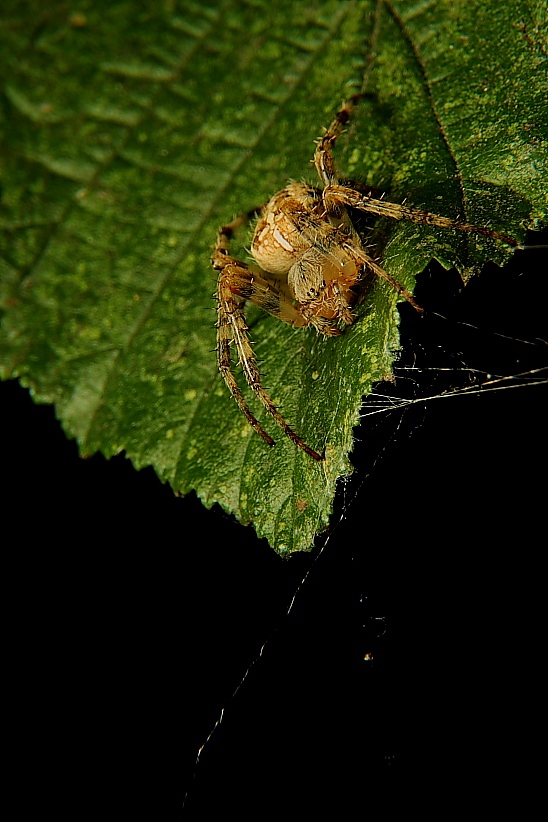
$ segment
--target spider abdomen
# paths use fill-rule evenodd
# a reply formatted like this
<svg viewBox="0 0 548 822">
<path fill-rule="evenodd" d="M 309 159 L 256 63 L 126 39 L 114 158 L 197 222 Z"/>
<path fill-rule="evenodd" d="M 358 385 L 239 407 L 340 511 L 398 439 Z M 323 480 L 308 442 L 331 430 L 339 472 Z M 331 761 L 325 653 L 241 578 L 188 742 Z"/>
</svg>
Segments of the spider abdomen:
<svg viewBox="0 0 548 822">
<path fill-rule="evenodd" d="M 251 249 L 253 256 L 262 269 L 278 276 L 287 275 L 290 269 L 311 246 L 311 242 L 303 228 L 309 218 L 311 207 L 316 203 L 315 190 L 303 184 L 292 183 L 272 197 L 264 207 L 255 229 Z"/>
</svg>

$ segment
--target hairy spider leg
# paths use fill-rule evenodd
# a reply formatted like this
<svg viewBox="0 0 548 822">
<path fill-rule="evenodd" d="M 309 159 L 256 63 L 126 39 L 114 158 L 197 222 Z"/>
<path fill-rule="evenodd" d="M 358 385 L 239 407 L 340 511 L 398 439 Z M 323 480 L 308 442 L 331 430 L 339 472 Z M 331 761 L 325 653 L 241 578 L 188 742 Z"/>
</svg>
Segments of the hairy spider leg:
<svg viewBox="0 0 548 822">
<path fill-rule="evenodd" d="M 343 219 L 346 224 L 351 222 L 345 211 L 346 205 L 353 206 L 353 202 L 349 202 L 341 193 L 354 191 L 339 185 L 332 153 L 332 149 L 337 139 L 343 132 L 350 119 L 355 108 L 364 95 L 356 94 L 347 101 L 342 103 L 341 108 L 323 136 L 317 143 L 314 158 L 314 164 L 318 174 L 324 185 L 322 195 L 327 213 Z M 364 267 L 387 282 L 420 313 L 424 313 L 424 309 L 417 303 L 412 294 L 393 278 L 355 243 L 349 239 L 342 244 L 351 256 L 360 261 Z M 358 201 L 362 202 L 369 199 L 369 195 L 364 195 L 356 192 Z"/>
<path fill-rule="evenodd" d="M 343 101 L 341 108 L 323 136 L 316 142 L 316 148 L 313 161 L 320 179 L 325 187 L 337 184 L 338 180 L 332 153 L 332 149 L 336 141 L 342 134 L 351 117 L 354 110 L 359 101 L 364 97 L 363 93 L 354 94 L 348 101 Z"/>
<path fill-rule="evenodd" d="M 363 97 L 364 93 L 358 93 L 342 104 L 341 108 L 323 136 L 317 143 L 314 158 L 314 163 L 318 174 L 324 185 L 323 197 L 332 207 L 337 204 L 348 206 L 373 214 L 399 220 L 403 219 L 418 223 L 444 228 L 461 230 L 486 236 L 502 241 L 515 248 L 520 244 L 513 238 L 480 226 L 434 214 L 420 209 L 387 202 L 382 199 L 363 194 L 349 187 L 339 185 L 332 153 L 332 148 L 348 123 L 357 104 Z"/>
<path fill-rule="evenodd" d="M 391 287 L 407 301 L 418 313 L 423 314 L 424 310 L 417 302 L 411 293 L 392 277 L 377 263 L 361 249 L 355 247 L 352 243 L 348 242 L 345 245 L 349 252 L 359 259 L 362 263 L 364 267 L 373 273 L 378 277 L 389 283 Z"/>
<path fill-rule="evenodd" d="M 392 203 L 360 193 L 344 186 L 333 184 L 328 187 L 330 198 L 342 204 L 365 212 L 398 220 L 406 220 L 427 225 L 449 229 L 455 229 L 487 236 L 504 242 L 513 247 L 518 247 L 518 243 L 515 239 L 483 227 L 437 215 L 420 209 Z"/>
<path fill-rule="evenodd" d="M 486 236 L 502 241 L 514 247 L 519 246 L 515 239 L 483 227 L 437 215 L 420 209 L 392 203 L 371 195 L 371 193 L 364 194 L 348 186 L 339 185 L 332 153 L 332 149 L 337 139 L 343 132 L 358 102 L 365 95 L 357 94 L 342 104 L 341 108 L 323 136 L 317 143 L 314 159 L 314 163 L 318 174 L 324 185 L 322 194 L 327 214 L 344 215 L 344 207 L 350 207 L 367 213 L 399 220 L 403 219 L 418 223 L 437 227 L 461 230 Z M 348 251 L 362 261 L 365 267 L 386 281 L 420 313 L 424 311 L 411 294 L 353 242 L 348 240 L 345 245 Z"/>
<path fill-rule="evenodd" d="M 247 216 L 238 218 L 229 225 L 221 228 L 212 259 L 213 268 L 220 271 L 217 289 L 218 311 L 217 334 L 217 357 L 218 367 L 230 392 L 251 425 L 267 444 L 272 446 L 276 443 L 264 430 L 247 405 L 233 373 L 230 346 L 233 341 L 238 351 L 241 366 L 248 383 L 263 405 L 290 439 L 316 461 L 321 461 L 323 457 L 307 445 L 288 424 L 279 412 L 262 384 L 260 375 L 250 341 L 243 309 L 245 299 L 250 299 L 258 305 L 286 322 L 298 322 L 301 317 L 283 293 L 276 293 L 268 281 L 251 267 L 229 256 L 229 243 L 235 229 L 247 222 Z"/>
</svg>

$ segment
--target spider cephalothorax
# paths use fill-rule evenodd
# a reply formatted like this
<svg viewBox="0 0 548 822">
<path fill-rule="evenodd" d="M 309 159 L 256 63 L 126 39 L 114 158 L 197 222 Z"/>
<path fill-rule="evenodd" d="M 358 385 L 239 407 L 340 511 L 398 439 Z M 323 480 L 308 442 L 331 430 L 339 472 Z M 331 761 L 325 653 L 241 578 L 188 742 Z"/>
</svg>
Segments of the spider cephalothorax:
<svg viewBox="0 0 548 822">
<path fill-rule="evenodd" d="M 290 183 L 287 187 L 275 195 L 264 208 L 257 223 L 251 247 L 253 257 L 265 272 L 286 282 L 290 301 L 298 306 L 297 315 L 292 323 L 296 328 L 310 324 L 326 336 L 340 333 L 340 327 L 353 322 L 351 307 L 357 297 L 351 288 L 356 285 L 363 264 L 356 253 L 352 253 L 353 244 L 360 244 L 351 225 L 341 224 L 340 215 L 336 218 L 326 211 L 321 192 L 304 184 Z"/>
<path fill-rule="evenodd" d="M 249 300 L 283 321 L 298 328 L 310 325 L 325 336 L 337 335 L 354 321 L 353 307 L 358 297 L 360 283 L 368 273 L 383 278 L 419 311 L 423 311 L 411 294 L 390 276 L 366 251 L 348 213 L 349 208 L 366 213 L 479 233 L 516 245 L 515 241 L 489 230 L 405 206 L 387 202 L 351 186 L 338 184 L 331 149 L 347 123 L 354 107 L 362 95 L 356 95 L 343 105 L 323 137 L 318 141 L 313 163 L 324 188 L 293 182 L 277 193 L 263 206 L 221 228 L 212 259 L 213 268 L 218 271 L 218 323 L 217 356 L 219 369 L 230 391 L 251 425 L 269 445 L 275 444 L 249 409 L 232 371 L 230 346 L 234 342 L 247 382 L 265 407 L 293 442 L 318 461 L 323 458 L 297 435 L 279 412 L 263 386 L 249 337 L 244 311 L 245 300 Z M 248 264 L 229 256 L 229 245 L 234 232 L 255 215 L 259 215 L 250 249 L 257 265 Z"/>
</svg>

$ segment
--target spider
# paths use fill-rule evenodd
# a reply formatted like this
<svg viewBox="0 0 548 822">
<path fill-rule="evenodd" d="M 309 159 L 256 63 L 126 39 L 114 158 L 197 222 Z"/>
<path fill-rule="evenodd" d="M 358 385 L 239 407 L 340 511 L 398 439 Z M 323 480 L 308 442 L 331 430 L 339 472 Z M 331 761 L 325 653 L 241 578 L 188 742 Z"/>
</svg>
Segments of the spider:
<svg viewBox="0 0 548 822">
<path fill-rule="evenodd" d="M 516 241 L 493 231 L 403 205 L 390 203 L 350 186 L 339 183 L 331 151 L 363 94 L 356 94 L 343 104 L 325 134 L 317 141 L 313 161 L 323 188 L 292 181 L 262 206 L 220 228 L 211 262 L 218 275 L 217 362 L 226 385 L 250 424 L 269 446 L 275 444 L 248 407 L 232 370 L 231 343 L 235 345 L 247 382 L 267 410 L 289 438 L 312 458 L 319 461 L 325 458 L 306 444 L 281 415 L 264 387 L 250 340 L 244 312 L 245 301 L 249 300 L 274 316 L 296 328 L 310 325 L 323 336 L 336 336 L 356 319 L 353 308 L 359 297 L 359 287 L 368 273 L 385 280 L 420 313 L 424 312 L 410 293 L 387 273 L 366 251 L 348 212 L 349 208 L 375 215 L 482 234 L 516 246 Z M 258 216 L 250 251 L 257 265 L 249 264 L 230 256 L 230 242 L 236 230 Z"/>
</svg>

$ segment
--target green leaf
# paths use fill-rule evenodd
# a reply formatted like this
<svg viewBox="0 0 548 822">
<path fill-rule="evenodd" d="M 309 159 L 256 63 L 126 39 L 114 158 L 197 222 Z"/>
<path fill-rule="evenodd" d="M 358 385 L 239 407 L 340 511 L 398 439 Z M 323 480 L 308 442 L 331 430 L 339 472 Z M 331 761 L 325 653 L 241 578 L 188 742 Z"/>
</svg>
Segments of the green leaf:
<svg viewBox="0 0 548 822">
<path fill-rule="evenodd" d="M 363 394 L 389 374 L 398 348 L 396 294 L 383 282 L 373 283 L 359 310 L 359 321 L 340 338 L 323 340 L 311 330 L 295 330 L 251 307 L 248 316 L 266 386 L 287 420 L 312 447 L 327 454 L 318 464 L 288 441 L 243 387 L 255 415 L 278 443 L 271 449 L 253 432 L 231 398 L 215 367 L 215 276 L 208 262 L 219 225 L 265 201 L 291 178 L 315 181 L 310 161 L 316 139 L 346 97 L 360 88 L 365 73 L 367 95 L 335 152 L 342 175 L 388 191 L 390 198 L 522 238 L 526 227 L 537 227 L 546 215 L 548 111 L 545 3 L 454 0 L 427 2 L 243 0 L 148 3 L 97 1 L 51 4 L 4 2 L 0 38 L 2 81 L 2 208 L 0 361 L 4 378 L 18 377 L 38 402 L 54 403 L 65 432 L 78 440 L 82 454 L 125 452 L 137 468 L 149 465 L 180 494 L 194 489 L 207 507 L 217 503 L 257 530 L 280 553 L 306 549 L 327 524 L 338 479 L 352 470 L 348 456 Z M 502 264 L 512 252 L 505 244 L 473 235 L 381 220 L 369 238 L 388 272 L 407 287 L 433 256 L 469 276 L 490 259 Z M 238 255 L 245 259 L 250 234 L 242 233 Z"/>
</svg>

